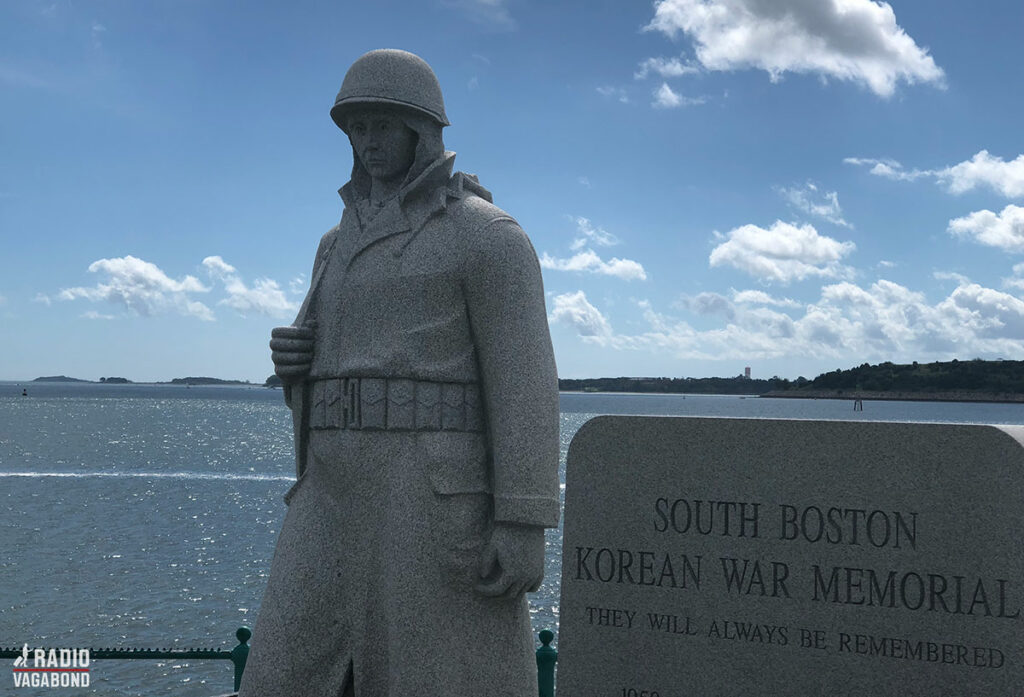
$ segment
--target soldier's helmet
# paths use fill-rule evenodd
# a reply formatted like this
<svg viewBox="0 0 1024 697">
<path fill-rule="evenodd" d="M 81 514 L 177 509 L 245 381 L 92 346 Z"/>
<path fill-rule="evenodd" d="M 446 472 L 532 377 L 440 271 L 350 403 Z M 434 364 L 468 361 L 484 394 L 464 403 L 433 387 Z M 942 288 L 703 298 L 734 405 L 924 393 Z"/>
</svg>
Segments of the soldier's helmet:
<svg viewBox="0 0 1024 697">
<path fill-rule="evenodd" d="M 346 121 L 348 113 L 355 107 L 367 105 L 388 105 L 410 109 L 426 116 L 443 127 L 450 125 L 446 116 L 440 85 L 432 69 L 423 59 L 410 52 L 394 49 L 379 49 L 368 52 L 356 60 L 347 72 L 330 114 L 335 123 L 347 133 Z"/>
</svg>

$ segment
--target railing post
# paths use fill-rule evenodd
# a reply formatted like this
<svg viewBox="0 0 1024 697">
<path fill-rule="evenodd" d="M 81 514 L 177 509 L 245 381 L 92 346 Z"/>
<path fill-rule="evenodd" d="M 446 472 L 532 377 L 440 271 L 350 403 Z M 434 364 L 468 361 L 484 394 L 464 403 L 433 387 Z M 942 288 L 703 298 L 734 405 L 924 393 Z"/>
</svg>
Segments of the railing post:
<svg viewBox="0 0 1024 697">
<path fill-rule="evenodd" d="M 545 629 L 538 634 L 542 645 L 536 652 L 536 659 L 538 670 L 538 697 L 554 697 L 554 672 L 557 659 L 557 651 L 549 645 L 555 636 L 552 631 Z"/>
<path fill-rule="evenodd" d="M 252 635 L 252 631 L 247 627 L 242 626 L 236 632 L 236 637 L 240 642 L 231 652 L 231 659 L 234 666 L 234 690 L 239 691 L 241 680 L 246 663 L 250 648 L 247 644 Z"/>
</svg>

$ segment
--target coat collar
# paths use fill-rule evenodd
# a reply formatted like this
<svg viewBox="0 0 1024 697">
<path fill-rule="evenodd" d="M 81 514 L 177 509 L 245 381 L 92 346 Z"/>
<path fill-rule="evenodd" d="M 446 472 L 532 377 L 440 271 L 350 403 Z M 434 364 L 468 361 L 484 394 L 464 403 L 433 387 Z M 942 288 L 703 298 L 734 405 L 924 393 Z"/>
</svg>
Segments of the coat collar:
<svg viewBox="0 0 1024 697">
<path fill-rule="evenodd" d="M 397 198 L 397 203 L 391 203 L 377 216 L 365 222 L 359 216 L 360 203 L 366 200 L 368 192 L 359 191 L 352 180 L 338 190 L 345 205 L 345 213 L 356 216 L 358 232 L 355 240 L 348 245 L 346 267 L 363 249 L 380 240 L 396 234 L 412 231 L 415 235 L 428 219 L 446 207 L 448 196 L 457 194 L 450 190 L 449 182 L 455 179 L 451 175 L 456 153 L 448 151 L 426 167 L 419 175 L 402 187 Z"/>
<path fill-rule="evenodd" d="M 446 151 L 443 155 L 428 165 L 420 174 L 411 181 L 404 183 L 399 193 L 398 199 L 403 210 L 418 199 L 433 192 L 437 189 L 447 184 L 451 177 L 455 156 L 454 152 Z M 368 198 L 369 191 L 357 186 L 354 181 L 350 181 L 337 190 L 346 208 L 355 208 L 359 201 Z"/>
</svg>

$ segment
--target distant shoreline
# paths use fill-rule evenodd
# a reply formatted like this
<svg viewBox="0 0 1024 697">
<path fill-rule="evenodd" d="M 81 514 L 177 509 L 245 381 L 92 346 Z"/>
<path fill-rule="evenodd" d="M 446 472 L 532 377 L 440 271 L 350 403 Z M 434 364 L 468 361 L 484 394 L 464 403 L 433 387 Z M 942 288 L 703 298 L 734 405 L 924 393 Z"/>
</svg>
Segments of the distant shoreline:
<svg viewBox="0 0 1024 697">
<path fill-rule="evenodd" d="M 27 381 L 14 381 L 18 382 L 50 384 L 56 383 L 79 384 L 116 385 L 172 385 L 205 386 L 221 385 L 228 386 L 271 386 L 264 383 L 257 383 L 241 380 L 231 380 L 209 377 L 196 377 L 174 378 L 169 381 L 136 382 L 122 377 L 112 377 L 95 380 L 82 379 L 62 375 L 38 377 Z"/>
<path fill-rule="evenodd" d="M 797 389 L 770 391 L 762 393 L 667 392 L 659 391 L 594 390 L 562 389 L 559 394 L 577 395 L 668 396 L 679 398 L 694 397 L 712 397 L 726 399 L 755 399 L 759 398 L 852 401 L 856 400 L 871 401 L 989 403 L 1024 404 L 1024 393 L 994 393 L 964 390 L 953 390 L 930 392 L 917 392 L 897 391 L 887 392 L 860 390 L 828 390 L 804 388 Z M 249 382 L 233 381 L 199 384 L 189 384 L 182 382 L 105 382 L 81 380 L 54 381 L 12 380 L 0 380 L 0 384 L 20 388 L 29 388 L 33 385 L 55 385 L 59 384 L 104 387 L 112 386 L 128 388 L 139 387 L 217 387 L 274 389 L 280 386 Z"/>
<path fill-rule="evenodd" d="M 1024 403 L 1024 394 L 1016 393 L 989 393 L 965 391 L 921 392 L 883 392 L 859 390 L 823 390 L 802 389 L 796 390 L 767 392 L 758 396 L 766 398 L 799 399 L 817 399 L 883 401 L 965 402 L 986 403 Z"/>
<path fill-rule="evenodd" d="M 804 390 L 774 391 L 758 394 L 655 392 L 608 390 L 610 391 L 590 390 L 574 390 L 560 390 L 560 394 L 593 395 L 656 396 L 737 398 L 742 399 L 774 398 L 785 399 L 811 399 L 881 401 L 946 402 L 981 403 L 1024 403 L 1024 394 L 1014 393 L 977 393 L 966 391 L 953 391 L 929 393 L 849 391 L 839 390 Z"/>
</svg>

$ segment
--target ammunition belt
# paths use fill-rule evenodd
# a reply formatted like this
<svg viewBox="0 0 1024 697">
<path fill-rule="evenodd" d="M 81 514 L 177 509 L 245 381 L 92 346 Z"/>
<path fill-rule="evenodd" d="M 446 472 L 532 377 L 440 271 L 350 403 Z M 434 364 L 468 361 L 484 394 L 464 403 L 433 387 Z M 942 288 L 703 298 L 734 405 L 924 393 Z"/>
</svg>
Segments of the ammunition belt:
<svg viewBox="0 0 1024 697">
<path fill-rule="evenodd" d="M 471 383 L 446 383 L 423 380 L 361 377 L 347 378 L 316 379 L 311 383 L 310 416 L 310 429 L 323 430 L 337 429 L 413 431 L 452 431 L 483 432 L 483 418 L 478 385 Z"/>
</svg>

